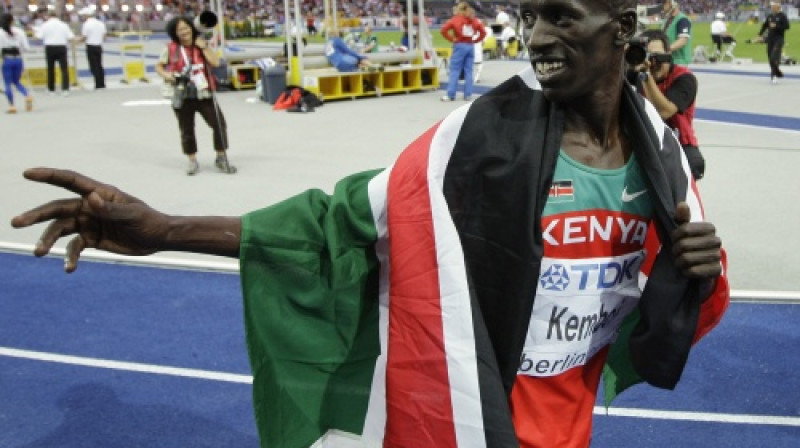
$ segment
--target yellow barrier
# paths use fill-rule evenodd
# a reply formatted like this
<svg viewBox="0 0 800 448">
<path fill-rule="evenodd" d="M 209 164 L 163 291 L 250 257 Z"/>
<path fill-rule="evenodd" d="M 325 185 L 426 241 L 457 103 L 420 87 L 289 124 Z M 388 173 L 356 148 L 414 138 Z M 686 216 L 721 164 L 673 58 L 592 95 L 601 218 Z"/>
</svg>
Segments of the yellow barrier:
<svg viewBox="0 0 800 448">
<path fill-rule="evenodd" d="M 141 56 L 141 60 L 131 61 L 123 62 L 123 70 L 124 78 L 120 81 L 124 83 L 129 83 L 135 80 L 138 80 L 142 82 L 149 82 L 149 80 L 146 76 L 146 70 L 144 60 L 144 44 L 125 44 L 121 46 L 121 58 L 125 61 L 125 52 L 130 51 L 138 51 Z"/>
<path fill-rule="evenodd" d="M 22 83 L 30 87 L 47 86 L 47 69 L 44 67 L 36 67 L 34 68 L 26 68 L 22 77 Z M 74 67 L 68 67 L 69 85 L 77 85 L 77 75 Z M 55 85 L 60 87 L 61 81 L 61 69 L 56 65 L 54 75 Z"/>
</svg>

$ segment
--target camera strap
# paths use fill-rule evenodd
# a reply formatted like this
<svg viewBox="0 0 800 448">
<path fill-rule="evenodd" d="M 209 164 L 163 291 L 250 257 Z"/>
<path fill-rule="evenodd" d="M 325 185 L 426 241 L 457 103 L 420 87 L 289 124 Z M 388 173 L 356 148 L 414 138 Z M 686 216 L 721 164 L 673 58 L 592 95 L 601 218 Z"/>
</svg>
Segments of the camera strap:
<svg viewBox="0 0 800 448">
<path fill-rule="evenodd" d="M 195 86 L 198 91 L 207 89 L 209 85 L 204 72 L 204 63 L 194 64 L 187 54 L 185 49 L 182 45 L 180 48 L 184 64 L 184 70 L 188 70 L 191 81 Z"/>
</svg>

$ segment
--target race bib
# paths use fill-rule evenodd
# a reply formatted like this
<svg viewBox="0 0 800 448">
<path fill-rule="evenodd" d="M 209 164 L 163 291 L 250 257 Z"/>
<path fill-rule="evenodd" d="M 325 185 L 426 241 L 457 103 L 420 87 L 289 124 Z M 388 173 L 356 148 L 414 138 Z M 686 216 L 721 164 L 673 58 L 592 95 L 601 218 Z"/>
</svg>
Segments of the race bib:
<svg viewBox="0 0 800 448">
<path fill-rule="evenodd" d="M 641 293 L 638 284 L 639 269 L 645 257 L 645 251 L 641 250 L 620 256 L 575 260 L 556 260 L 543 258 L 537 294 L 519 368 L 518 374 L 541 377 L 558 375 L 574 367 L 584 365 L 599 351 L 615 339 L 619 328 L 625 317 L 636 307 Z"/>
</svg>

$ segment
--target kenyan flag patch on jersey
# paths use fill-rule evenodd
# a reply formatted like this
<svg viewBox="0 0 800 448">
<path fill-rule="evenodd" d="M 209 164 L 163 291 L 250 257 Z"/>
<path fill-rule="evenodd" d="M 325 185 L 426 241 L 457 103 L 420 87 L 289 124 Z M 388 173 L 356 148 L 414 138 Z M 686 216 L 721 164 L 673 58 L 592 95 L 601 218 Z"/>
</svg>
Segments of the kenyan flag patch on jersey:
<svg viewBox="0 0 800 448">
<path fill-rule="evenodd" d="M 554 180 L 549 191 L 549 201 L 554 202 L 569 202 L 574 200 L 574 192 L 573 181 L 571 180 Z"/>
</svg>

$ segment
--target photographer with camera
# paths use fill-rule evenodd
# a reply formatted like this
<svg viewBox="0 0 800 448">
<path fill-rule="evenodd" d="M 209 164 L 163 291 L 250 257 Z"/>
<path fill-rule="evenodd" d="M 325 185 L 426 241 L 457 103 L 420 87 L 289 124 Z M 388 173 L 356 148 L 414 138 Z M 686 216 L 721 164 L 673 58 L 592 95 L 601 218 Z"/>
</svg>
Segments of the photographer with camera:
<svg viewBox="0 0 800 448">
<path fill-rule="evenodd" d="M 214 97 L 216 81 L 209 68 L 219 66 L 220 60 L 216 53 L 209 48 L 207 42 L 189 18 L 179 17 L 171 20 L 166 26 L 166 30 L 171 40 L 163 51 L 156 66 L 156 70 L 168 86 L 175 86 L 171 93 L 172 105 L 179 126 L 183 153 L 190 159 L 186 174 L 193 175 L 199 171 L 199 165 L 196 158 L 197 148 L 195 133 L 195 113 L 199 113 L 213 132 L 214 147 L 216 154 L 215 165 L 221 172 L 232 174 L 237 170 L 228 162 L 227 153 L 228 143 L 225 119 Z"/>
<path fill-rule="evenodd" d="M 705 161 L 698 147 L 698 142 L 692 125 L 695 109 L 695 102 L 697 91 L 697 80 L 688 68 L 674 63 L 669 48 L 669 39 L 665 33 L 654 28 L 643 32 L 630 42 L 626 54 L 626 61 L 629 67 L 629 81 L 637 86 L 637 90 L 653 104 L 661 117 L 676 133 L 689 163 L 692 174 L 697 181 L 703 177 L 705 168 Z"/>
</svg>

